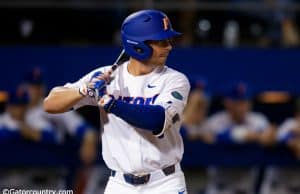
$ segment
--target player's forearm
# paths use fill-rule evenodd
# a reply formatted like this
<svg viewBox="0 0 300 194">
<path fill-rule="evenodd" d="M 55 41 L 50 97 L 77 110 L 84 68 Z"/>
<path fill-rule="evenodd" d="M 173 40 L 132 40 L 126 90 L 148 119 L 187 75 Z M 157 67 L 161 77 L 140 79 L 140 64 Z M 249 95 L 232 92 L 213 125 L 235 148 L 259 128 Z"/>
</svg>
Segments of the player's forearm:
<svg viewBox="0 0 300 194">
<path fill-rule="evenodd" d="M 45 111 L 51 113 L 61 113 L 69 111 L 77 102 L 83 98 L 83 97 L 79 92 L 77 88 L 76 88 L 56 87 L 54 88 L 53 88 L 49 94 L 45 99 L 43 105 Z"/>
</svg>

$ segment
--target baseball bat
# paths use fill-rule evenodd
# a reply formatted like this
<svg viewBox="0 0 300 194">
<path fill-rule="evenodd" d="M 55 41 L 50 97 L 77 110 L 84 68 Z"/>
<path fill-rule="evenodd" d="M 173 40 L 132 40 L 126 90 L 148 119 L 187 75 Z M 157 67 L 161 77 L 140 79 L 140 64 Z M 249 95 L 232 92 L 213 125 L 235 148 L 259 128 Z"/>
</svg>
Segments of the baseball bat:
<svg viewBox="0 0 300 194">
<path fill-rule="evenodd" d="M 111 68 L 107 73 L 109 76 L 122 64 L 126 61 L 131 57 L 126 54 L 124 49 L 123 49 L 118 57 L 114 63 L 111 67 Z M 100 115 L 101 123 L 104 124 L 108 122 L 108 118 L 106 113 L 105 112 L 101 107 L 99 110 L 100 111 Z"/>
<path fill-rule="evenodd" d="M 116 69 L 126 61 L 129 60 L 130 56 L 126 54 L 124 49 L 123 49 L 114 63 L 111 67 L 107 72 L 105 72 L 103 73 L 107 76 L 106 77 L 111 77 L 109 78 L 111 80 L 106 84 L 110 84 L 108 83 L 114 78 L 109 76 L 113 75 L 112 74 Z M 99 94 L 97 89 L 96 91 L 93 92 L 95 92 L 96 100 L 100 100 L 98 98 Z"/>
<path fill-rule="evenodd" d="M 122 64 L 126 61 L 129 60 L 130 56 L 126 54 L 124 49 L 123 49 L 118 57 L 114 63 L 111 67 L 111 68 L 108 72 L 110 76 L 121 64 Z"/>
</svg>

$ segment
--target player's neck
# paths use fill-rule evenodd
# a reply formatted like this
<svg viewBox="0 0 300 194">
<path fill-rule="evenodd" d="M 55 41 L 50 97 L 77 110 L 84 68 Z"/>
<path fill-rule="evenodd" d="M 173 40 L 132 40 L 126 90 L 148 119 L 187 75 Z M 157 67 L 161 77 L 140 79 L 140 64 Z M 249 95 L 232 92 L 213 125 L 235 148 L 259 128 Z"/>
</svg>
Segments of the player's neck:
<svg viewBox="0 0 300 194">
<path fill-rule="evenodd" d="M 156 67 L 156 66 L 143 63 L 142 62 L 137 60 L 133 58 L 132 57 L 129 61 L 127 68 L 128 72 L 133 75 L 136 76 L 148 74 L 152 72 Z"/>
</svg>

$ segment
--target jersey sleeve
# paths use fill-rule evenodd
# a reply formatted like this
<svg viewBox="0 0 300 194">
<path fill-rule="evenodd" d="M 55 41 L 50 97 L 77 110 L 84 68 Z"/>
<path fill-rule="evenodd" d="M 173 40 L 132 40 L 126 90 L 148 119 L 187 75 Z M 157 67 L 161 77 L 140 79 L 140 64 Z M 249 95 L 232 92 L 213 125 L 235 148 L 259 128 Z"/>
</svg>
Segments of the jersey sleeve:
<svg viewBox="0 0 300 194">
<path fill-rule="evenodd" d="M 6 114 L 2 114 L 1 116 L 0 114 L 0 142 L 10 142 L 12 140 L 19 140 L 21 137 L 16 123 L 11 121 L 8 121 L 7 116 Z"/>
<path fill-rule="evenodd" d="M 190 85 L 188 80 L 183 74 L 179 74 L 171 77 L 166 82 L 166 84 L 164 88 L 155 101 L 154 104 L 162 106 L 165 110 L 165 121 L 163 130 L 159 133 L 154 135 L 161 136 L 164 132 L 164 131 L 169 129 L 170 128 L 174 127 L 179 129 L 184 108 L 187 102 L 188 95 L 190 90 Z"/>
<path fill-rule="evenodd" d="M 77 113 L 73 111 L 68 111 L 70 112 L 63 113 L 61 116 L 62 121 L 65 125 L 65 127 L 68 133 L 73 136 L 78 137 L 80 140 L 82 137 L 89 128 L 91 128 L 85 120 Z"/>
<path fill-rule="evenodd" d="M 227 119 L 226 113 L 223 111 L 222 111 L 214 114 L 209 117 L 208 117 L 206 125 L 207 131 L 208 131 L 213 134 L 223 133 L 228 128 L 232 125 L 227 121 L 226 117 Z"/>
<path fill-rule="evenodd" d="M 285 143 L 289 141 L 290 139 L 294 138 L 294 135 L 292 131 L 294 128 L 298 127 L 298 126 L 295 120 L 290 118 L 291 119 L 287 119 L 279 126 L 277 134 L 277 140 L 280 142 Z"/>
<path fill-rule="evenodd" d="M 40 131 L 52 131 L 54 130 L 52 125 L 50 121 L 46 118 L 44 111 L 41 109 L 39 109 L 26 115 L 26 122 L 29 123 L 30 126 Z"/>
<path fill-rule="evenodd" d="M 75 111 L 69 111 L 64 113 L 56 114 L 48 114 L 48 119 L 52 121 L 53 125 L 57 128 L 59 135 L 60 140 L 62 140 L 64 134 L 67 134 L 79 140 L 81 140 L 88 130 L 95 130 L 80 114 Z"/>
<path fill-rule="evenodd" d="M 257 113 L 256 114 L 253 118 L 252 121 L 254 124 L 254 129 L 252 130 L 255 130 L 259 132 L 263 132 L 264 131 L 270 127 L 270 124 L 267 118 L 263 114 Z"/>
<path fill-rule="evenodd" d="M 109 66 L 105 66 L 94 70 L 87 74 L 77 81 L 72 83 L 67 83 L 63 86 L 69 88 L 78 88 L 79 91 L 79 89 L 83 84 L 87 84 L 91 79 L 91 78 L 94 74 L 95 73 L 99 71 L 104 72 L 108 70 L 109 68 Z M 88 96 L 87 96 L 82 99 L 76 104 L 72 107 L 75 109 L 77 109 L 84 106 L 89 105 L 93 106 L 97 106 L 97 103 L 95 99 L 91 98 Z"/>
</svg>

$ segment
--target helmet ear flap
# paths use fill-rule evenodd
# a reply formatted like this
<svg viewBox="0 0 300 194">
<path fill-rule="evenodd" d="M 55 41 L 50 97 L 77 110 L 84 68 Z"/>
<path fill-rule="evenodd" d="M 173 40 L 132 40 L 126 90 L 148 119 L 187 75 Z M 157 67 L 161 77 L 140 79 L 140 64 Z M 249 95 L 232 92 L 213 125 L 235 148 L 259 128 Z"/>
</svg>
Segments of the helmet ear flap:
<svg viewBox="0 0 300 194">
<path fill-rule="evenodd" d="M 143 42 L 137 42 L 128 40 L 126 37 L 122 37 L 126 40 L 122 40 L 128 44 L 123 44 L 125 50 L 128 55 L 132 57 L 142 61 L 147 59 L 151 57 L 153 51 L 151 47 L 145 43 Z"/>
<path fill-rule="evenodd" d="M 142 50 L 142 48 L 135 46 L 134 45 L 134 49 L 135 49 L 137 53 L 141 53 L 141 54 L 145 52 Z"/>
</svg>

